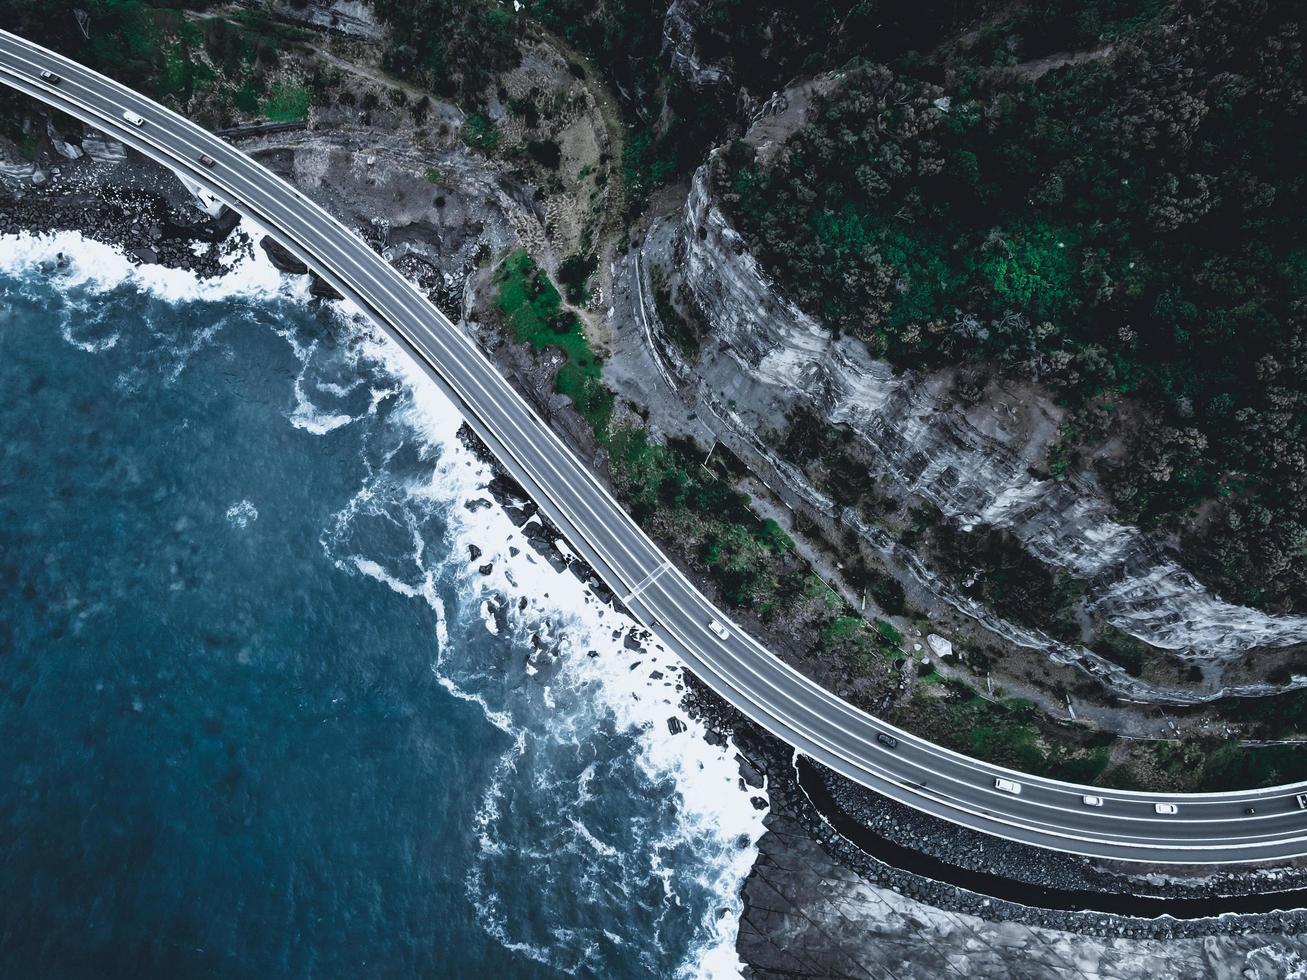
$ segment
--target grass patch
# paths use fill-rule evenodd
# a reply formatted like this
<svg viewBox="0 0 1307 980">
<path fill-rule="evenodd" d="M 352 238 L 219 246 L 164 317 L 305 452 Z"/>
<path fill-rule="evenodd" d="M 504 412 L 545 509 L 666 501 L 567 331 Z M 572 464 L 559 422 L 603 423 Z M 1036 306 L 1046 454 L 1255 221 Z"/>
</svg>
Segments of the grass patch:
<svg viewBox="0 0 1307 980">
<path fill-rule="evenodd" d="M 913 729 L 956 751 L 1024 772 L 1078 782 L 1094 782 L 1106 769 L 1109 762 L 1109 736 L 1091 734 L 1063 725 L 1042 724 L 1043 716 L 1035 705 L 1023 698 L 994 702 L 984 699 L 971 687 L 959 681 L 944 678 L 931 683 L 946 692 L 943 697 L 913 700 L 915 724 Z"/>
<path fill-rule="evenodd" d="M 429 167 L 424 172 L 424 176 L 427 181 L 436 186 L 443 186 L 446 182 L 446 175 L 439 167 Z"/>
<path fill-rule="evenodd" d="M 488 154 L 494 152 L 499 146 L 502 140 L 502 134 L 489 119 L 479 114 L 475 113 L 467 116 L 460 130 L 460 135 L 465 144 L 472 148 Z"/>
<path fill-rule="evenodd" d="M 312 102 L 312 96 L 309 90 L 303 86 L 292 83 L 284 82 L 277 85 L 261 103 L 262 112 L 270 120 L 278 122 L 300 121 L 306 118 Z"/>
<path fill-rule="evenodd" d="M 568 396 L 602 443 L 606 439 L 614 405 L 613 395 L 600 380 L 602 363 L 590 347 L 579 319 L 573 312 L 562 307 L 561 296 L 545 272 L 538 267 L 526 252 L 518 251 L 507 257 L 497 276 L 498 287 L 497 306 L 510 325 L 514 338 L 538 351 L 557 347 L 567 358 L 557 374 L 555 384 L 558 391 Z"/>
</svg>

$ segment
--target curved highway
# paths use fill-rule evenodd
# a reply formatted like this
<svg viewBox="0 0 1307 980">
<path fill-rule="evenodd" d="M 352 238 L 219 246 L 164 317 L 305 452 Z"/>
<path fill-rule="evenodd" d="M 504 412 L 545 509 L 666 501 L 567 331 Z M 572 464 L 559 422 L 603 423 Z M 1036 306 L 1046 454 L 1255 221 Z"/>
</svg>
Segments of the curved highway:
<svg viewBox="0 0 1307 980">
<path fill-rule="evenodd" d="M 714 607 L 669 561 L 470 340 L 364 242 L 282 179 L 195 124 L 96 72 L 6 32 L 0 32 L 0 81 L 102 130 L 207 189 L 252 219 L 363 310 L 423 367 L 572 545 L 643 623 L 705 683 L 760 726 L 812 758 L 877 792 L 954 823 L 1005 838 L 1078 854 L 1155 863 L 1223 863 L 1265 861 L 1307 855 L 1307 813 L 1296 798 L 1307 784 L 1226 794 L 1170 795 L 1095 789 L 1020 774 L 951 752 L 857 710 L 781 662 Z M 1020 784 L 1020 793 L 1005 792 L 994 784 L 1001 779 Z M 1173 805 L 1175 813 L 1157 813 L 1157 803 Z M 709 627 L 712 621 L 725 625 L 724 637 Z M 139 126 L 124 118 L 125 111 L 141 117 Z"/>
</svg>

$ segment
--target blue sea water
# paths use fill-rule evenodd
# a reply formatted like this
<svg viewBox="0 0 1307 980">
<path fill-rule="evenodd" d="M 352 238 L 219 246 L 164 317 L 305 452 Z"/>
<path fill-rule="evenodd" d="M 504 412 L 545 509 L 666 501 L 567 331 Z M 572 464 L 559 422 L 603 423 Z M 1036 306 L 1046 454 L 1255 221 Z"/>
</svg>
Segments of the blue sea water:
<svg viewBox="0 0 1307 980">
<path fill-rule="evenodd" d="M 75 236 L 0 238 L 0 948 L 0 977 L 648 977 L 733 975 L 737 890 L 751 862 L 761 819 L 739 788 L 732 750 L 705 744 L 697 728 L 672 736 L 665 721 L 678 710 L 677 667 L 664 651 L 626 649 L 627 624 L 538 557 L 482 490 L 490 474 L 457 440 L 458 417 L 395 349 L 349 312 L 318 305 L 250 254 L 219 282 L 129 265 L 118 253 Z"/>
</svg>

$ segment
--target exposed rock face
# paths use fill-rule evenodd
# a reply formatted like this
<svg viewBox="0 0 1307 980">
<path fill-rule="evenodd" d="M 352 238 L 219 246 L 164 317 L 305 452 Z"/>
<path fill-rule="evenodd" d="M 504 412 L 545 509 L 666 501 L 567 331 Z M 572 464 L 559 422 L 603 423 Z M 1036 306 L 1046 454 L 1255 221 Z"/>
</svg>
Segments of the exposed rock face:
<svg viewBox="0 0 1307 980">
<path fill-rule="evenodd" d="M 307 0 L 298 4 L 282 0 L 237 0 L 241 5 L 261 10 L 280 19 L 301 23 L 305 26 L 329 31 L 360 40 L 375 42 L 381 40 L 385 34 L 385 29 L 379 22 L 370 4 L 357 0 Z"/>
<path fill-rule="evenodd" d="M 242 141 L 242 147 L 279 175 L 284 176 L 351 226 L 361 228 L 371 243 L 422 285 L 446 313 L 458 319 L 462 312 L 464 282 L 482 250 L 492 253 L 512 246 L 539 228 L 529 197 L 523 202 L 516 187 L 493 172 L 466 150 L 453 147 L 438 154 L 443 183 L 438 187 L 425 175 L 431 160 L 413 151 L 400 136 L 363 134 L 344 128 L 330 132 L 295 132 L 264 134 Z"/>
<path fill-rule="evenodd" d="M 1230 662 L 1256 646 L 1286 646 L 1307 641 L 1307 616 L 1274 616 L 1225 602 L 1205 588 L 1136 529 L 1114 521 L 1102 492 L 1087 482 L 1037 480 L 1028 470 L 1042 459 L 1059 423 L 1054 410 L 1015 391 L 993 391 L 970 410 L 952 407 L 946 374 L 896 377 L 887 363 L 873 359 L 859 340 L 836 336 L 779 294 L 710 196 L 707 164 L 696 173 L 683 217 L 681 275 L 707 316 L 712 333 L 697 364 L 689 366 L 724 403 L 722 411 L 750 431 L 775 426 L 797 405 L 809 406 L 822 417 L 847 424 L 876 461 L 876 474 L 896 493 L 924 497 L 964 528 L 983 523 L 1010 530 L 1038 559 L 1090 581 L 1089 605 L 1116 627 L 1194 663 Z"/>
<path fill-rule="evenodd" d="M 831 857 L 791 819 L 776 814 L 768 818 L 769 832 L 759 841 L 760 856 L 744 888 L 745 907 L 736 948 L 747 965 L 745 976 L 756 978 L 896 977 L 900 980 L 934 980 L 941 977 L 1041 977 L 1120 976 L 1164 978 L 1216 977 L 1279 978 L 1296 975 L 1307 966 L 1301 940 L 1293 935 L 1259 934 L 1196 937 L 1134 938 L 1131 934 L 1096 936 L 939 908 L 868 881 Z"/>
<path fill-rule="evenodd" d="M 724 66 L 708 61 L 701 56 L 696 45 L 696 22 L 701 16 L 697 9 L 702 6 L 701 0 L 672 0 L 663 19 L 663 55 L 672 70 L 696 88 L 706 90 L 715 88 L 729 81 L 729 73 Z"/>
</svg>

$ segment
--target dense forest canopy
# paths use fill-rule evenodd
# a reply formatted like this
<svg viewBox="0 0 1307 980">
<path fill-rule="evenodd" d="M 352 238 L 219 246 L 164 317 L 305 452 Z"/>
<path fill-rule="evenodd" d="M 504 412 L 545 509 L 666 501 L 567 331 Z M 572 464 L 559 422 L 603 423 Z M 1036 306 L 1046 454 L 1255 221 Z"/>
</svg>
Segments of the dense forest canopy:
<svg viewBox="0 0 1307 980">
<path fill-rule="evenodd" d="M 722 199 L 763 261 L 798 301 L 837 330 L 855 333 L 898 364 L 921 367 L 987 359 L 1056 386 L 1078 412 L 1065 450 L 1096 441 L 1130 404 L 1132 447 L 1124 461 L 1099 466 L 1120 507 L 1135 521 L 1181 528 L 1189 560 L 1230 598 L 1276 609 L 1307 608 L 1307 438 L 1307 232 L 1304 228 L 1307 137 L 1302 43 L 1307 9 L 1291 0 L 1185 0 L 1172 4 L 1116 1 L 1083 5 L 1031 3 L 1012 20 L 921 56 L 885 64 L 858 63 L 821 102 L 812 121 L 764 165 L 743 141 L 723 153 L 714 177 Z"/>
</svg>

